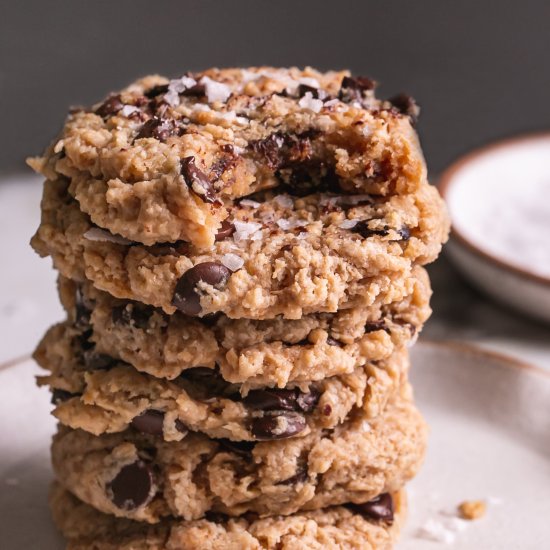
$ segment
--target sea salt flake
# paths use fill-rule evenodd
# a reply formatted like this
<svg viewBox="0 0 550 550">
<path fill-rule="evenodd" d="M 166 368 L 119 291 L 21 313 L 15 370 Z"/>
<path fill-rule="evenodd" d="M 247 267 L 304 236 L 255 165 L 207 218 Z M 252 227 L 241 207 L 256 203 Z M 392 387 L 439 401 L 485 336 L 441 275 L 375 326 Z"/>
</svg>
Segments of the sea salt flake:
<svg viewBox="0 0 550 550">
<path fill-rule="evenodd" d="M 134 112 L 139 112 L 139 108 L 136 107 L 131 105 L 124 105 L 120 112 L 122 116 L 127 117 L 131 116 Z"/>
<path fill-rule="evenodd" d="M 281 194 L 283 195 L 277 195 L 273 200 L 283 208 L 292 208 L 294 204 L 293 200 L 290 196 L 286 194 Z"/>
<path fill-rule="evenodd" d="M 95 227 L 88 230 L 83 235 L 87 240 L 95 242 L 108 242 L 116 244 L 125 245 L 129 245 L 133 242 L 120 236 L 113 234 L 103 229 Z"/>
<path fill-rule="evenodd" d="M 205 76 L 200 79 L 200 83 L 204 85 L 208 102 L 212 103 L 217 101 L 222 102 L 226 102 L 231 94 L 231 89 L 225 84 L 215 81 L 208 77 Z"/>
<path fill-rule="evenodd" d="M 177 107 L 180 103 L 180 99 L 179 94 L 184 92 L 187 89 L 191 88 L 197 84 L 196 80 L 190 77 L 184 76 L 179 79 L 175 79 L 170 81 L 167 92 L 164 96 L 164 101 L 173 107 Z"/>
<path fill-rule="evenodd" d="M 359 220 L 345 220 L 339 224 L 339 227 L 342 229 L 351 229 L 355 227 L 357 225 L 358 221 Z"/>
<path fill-rule="evenodd" d="M 300 85 L 301 84 L 315 88 L 319 88 L 321 86 L 320 85 L 317 79 L 310 77 L 300 77 L 298 81 Z"/>
<path fill-rule="evenodd" d="M 243 199 L 240 201 L 240 205 L 242 205 L 246 207 L 254 208 L 258 208 L 262 205 L 258 202 L 253 200 L 247 199 Z"/>
<path fill-rule="evenodd" d="M 303 109 L 308 109 L 316 113 L 320 112 L 323 106 L 322 100 L 313 98 L 312 92 L 306 92 L 304 96 L 300 100 L 298 103 L 300 107 L 305 108 Z"/>
<path fill-rule="evenodd" d="M 235 271 L 241 268 L 244 264 L 244 260 L 236 254 L 228 253 L 221 257 L 221 263 L 226 267 L 232 271 Z"/>
<path fill-rule="evenodd" d="M 441 522 L 434 519 L 429 519 L 423 526 L 418 529 L 417 534 L 418 537 L 437 542 L 441 542 L 447 544 L 451 544 L 455 542 L 456 536 L 453 532 L 444 526 Z"/>
<path fill-rule="evenodd" d="M 260 232 L 262 225 L 258 223 L 254 222 L 248 222 L 234 221 L 235 231 L 233 237 L 236 242 L 238 242 L 251 239 L 255 234 Z M 257 238 L 252 239 L 257 241 Z M 261 239 L 261 233 L 260 236 Z"/>
<path fill-rule="evenodd" d="M 338 105 L 340 102 L 340 100 L 336 99 L 332 99 L 330 100 L 325 102 L 324 105 L 326 107 L 330 107 Z"/>
</svg>

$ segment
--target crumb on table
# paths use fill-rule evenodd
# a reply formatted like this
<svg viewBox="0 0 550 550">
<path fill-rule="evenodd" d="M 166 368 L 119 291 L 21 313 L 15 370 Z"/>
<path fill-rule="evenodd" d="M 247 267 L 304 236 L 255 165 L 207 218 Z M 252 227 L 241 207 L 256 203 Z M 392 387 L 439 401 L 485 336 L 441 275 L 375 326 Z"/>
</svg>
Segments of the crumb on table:
<svg viewBox="0 0 550 550">
<path fill-rule="evenodd" d="M 458 507 L 459 515 L 464 519 L 469 520 L 473 520 L 478 519 L 484 516 L 486 512 L 486 503 L 481 500 L 469 500 L 461 503 Z"/>
</svg>

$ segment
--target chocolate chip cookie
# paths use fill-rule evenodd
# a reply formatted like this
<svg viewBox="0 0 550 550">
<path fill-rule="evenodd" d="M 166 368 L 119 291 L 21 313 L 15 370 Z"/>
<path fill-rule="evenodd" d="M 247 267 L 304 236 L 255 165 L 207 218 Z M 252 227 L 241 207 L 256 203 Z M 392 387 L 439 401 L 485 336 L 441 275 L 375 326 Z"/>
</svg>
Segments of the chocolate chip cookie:
<svg viewBox="0 0 550 550">
<path fill-rule="evenodd" d="M 188 73 L 175 80 L 147 76 L 89 109 L 76 109 L 70 113 L 60 134 L 42 157 L 30 160 L 29 165 L 49 179 L 69 178 L 71 194 L 96 225 L 128 239 L 148 245 L 181 240 L 206 248 L 213 245 L 236 201 L 263 189 L 278 188 L 298 196 L 321 190 L 381 196 L 414 193 L 426 178 L 425 163 L 411 122 L 417 113 L 414 105 L 375 99 L 373 80 L 353 77 L 346 72 L 322 73 L 312 70 L 262 68 L 214 70 L 199 73 Z"/>
<path fill-rule="evenodd" d="M 400 349 L 385 361 L 367 363 L 349 373 L 281 388 L 259 387 L 251 390 L 224 380 L 217 369 L 198 367 L 186 370 L 175 380 L 160 379 L 139 372 L 130 365 L 82 346 L 82 336 L 65 323 L 50 328 L 36 352 L 34 359 L 51 374 L 39 378 L 39 384 L 49 384 L 56 407 L 53 414 L 65 425 L 85 430 L 96 435 L 123 431 L 131 426 L 138 431 L 160 436 L 169 441 L 183 439 L 189 430 L 204 433 L 211 437 L 235 440 L 266 440 L 305 436 L 314 431 L 332 428 L 341 423 L 357 409 L 363 409 L 366 419 L 380 414 L 388 401 L 405 381 L 409 364 L 406 350 Z"/>
<path fill-rule="evenodd" d="M 405 518 L 407 505 L 404 491 L 379 495 L 372 500 L 364 503 L 330 507 L 326 509 L 260 519 L 252 513 L 236 519 L 219 514 L 210 514 L 206 519 L 190 521 L 166 519 L 155 525 L 141 523 L 123 518 L 117 518 L 100 512 L 79 500 L 58 484 L 54 484 L 50 494 L 50 504 L 55 524 L 68 540 L 67 550 L 194 550 L 199 549 L 207 550 L 391 550 Z"/>
<path fill-rule="evenodd" d="M 148 246 L 128 241 L 94 226 L 68 192 L 68 184 L 65 180 L 46 181 L 42 206 L 42 222 L 31 243 L 41 255 L 51 255 L 56 268 L 65 276 L 79 281 L 90 280 L 97 287 L 119 298 L 129 299 L 162 308 L 168 315 L 178 310 L 187 315 L 201 317 L 220 312 L 232 318 L 270 319 L 280 315 L 291 320 L 313 313 L 331 312 L 352 307 L 368 307 L 377 301 L 388 302 L 402 299 L 410 290 L 410 278 L 414 265 L 434 259 L 447 235 L 447 218 L 437 191 L 427 184 L 414 195 L 403 196 L 397 195 L 381 202 L 376 199 L 348 207 L 339 202 L 345 198 L 340 195 L 311 195 L 296 199 L 283 195 L 269 195 L 257 206 L 239 206 L 233 219 L 234 232 L 206 251 L 184 242 Z"/>
<path fill-rule="evenodd" d="M 401 300 L 389 303 L 376 302 L 368 308 L 352 308 L 332 314 L 313 314 L 294 320 L 279 318 L 267 320 L 230 319 L 223 315 L 200 319 L 189 317 L 178 312 L 168 316 L 162 310 L 131 301 L 117 299 L 85 282 L 78 284 L 61 276 L 59 283 L 60 296 L 76 334 L 85 344 L 87 356 L 106 355 L 131 364 L 138 370 L 157 377 L 174 379 L 190 368 L 216 366 L 226 381 L 243 385 L 244 390 L 260 387 L 284 387 L 291 383 L 299 384 L 341 374 L 348 374 L 366 362 L 385 360 L 397 349 L 411 344 L 430 314 L 429 301 L 431 291 L 427 274 L 423 268 L 414 267 L 410 281 L 411 291 Z"/>
<path fill-rule="evenodd" d="M 134 431 L 125 433 L 94 436 L 84 431 L 60 427 L 53 440 L 52 455 L 54 470 L 60 483 L 83 501 L 106 513 L 154 524 L 169 516 L 190 520 L 201 518 L 208 512 L 220 512 L 234 517 L 251 511 L 263 516 L 294 513 L 299 510 L 312 510 L 345 503 L 359 503 L 369 501 L 381 493 L 397 491 L 415 474 L 423 459 L 426 441 L 426 425 L 408 396 L 404 395 L 390 404 L 380 416 L 369 421 L 361 411 L 333 430 L 312 433 L 303 437 L 254 443 L 212 439 L 198 433 L 189 433 L 180 441 L 165 442 L 159 437 Z"/>
</svg>

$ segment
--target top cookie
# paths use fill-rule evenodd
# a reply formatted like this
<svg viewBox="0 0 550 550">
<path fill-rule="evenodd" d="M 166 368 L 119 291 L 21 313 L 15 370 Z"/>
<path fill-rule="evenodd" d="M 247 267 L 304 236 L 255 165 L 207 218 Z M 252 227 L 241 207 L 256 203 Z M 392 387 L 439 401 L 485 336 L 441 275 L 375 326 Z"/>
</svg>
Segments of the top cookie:
<svg viewBox="0 0 550 550">
<path fill-rule="evenodd" d="M 364 77 L 352 77 L 345 71 L 322 73 L 312 70 L 262 68 L 213 70 L 169 80 L 158 76 L 145 77 L 88 110 L 81 109 L 71 112 L 60 135 L 41 157 L 28 160 L 31 166 L 52 181 L 64 175 L 70 179 L 70 192 L 95 224 L 133 241 L 149 245 L 159 242 L 187 241 L 199 247 L 212 247 L 236 200 L 266 188 L 276 188 L 294 195 L 303 195 L 321 191 L 382 196 L 413 193 L 426 177 L 425 163 L 411 121 L 416 115 L 417 108 L 410 97 L 381 102 L 374 97 L 374 82 Z"/>
</svg>

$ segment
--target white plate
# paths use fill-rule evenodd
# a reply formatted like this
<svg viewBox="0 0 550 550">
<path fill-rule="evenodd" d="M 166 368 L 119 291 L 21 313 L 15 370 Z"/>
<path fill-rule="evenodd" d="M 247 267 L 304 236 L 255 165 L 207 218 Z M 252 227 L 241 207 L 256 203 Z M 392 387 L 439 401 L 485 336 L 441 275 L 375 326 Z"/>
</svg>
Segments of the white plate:
<svg viewBox="0 0 550 550">
<path fill-rule="evenodd" d="M 550 375 L 501 356 L 458 345 L 421 343 L 413 349 L 414 366 L 412 376 L 418 402 L 432 428 L 430 447 L 425 467 L 410 487 L 410 518 L 398 548 L 402 550 L 434 550 L 449 546 L 418 537 L 418 530 L 429 520 L 446 523 L 460 501 L 491 498 L 486 516 L 478 521 L 469 522 L 464 530 L 456 533 L 452 548 L 473 550 L 536 549 L 549 548 L 550 541 Z M 50 435 L 54 429 L 54 421 L 49 415 L 48 391 L 34 388 L 32 377 L 38 369 L 29 361 L 0 371 L 0 415 L 3 420 L 0 430 L 0 519 L 1 547 L 5 550 L 35 549 L 56 550 L 64 547 L 50 522 L 46 501 L 50 472 L 48 449 Z"/>
</svg>

